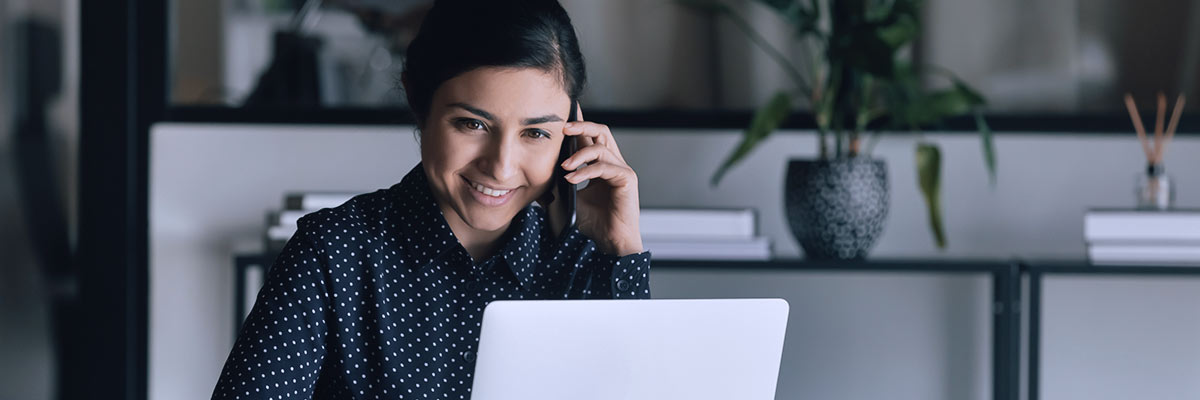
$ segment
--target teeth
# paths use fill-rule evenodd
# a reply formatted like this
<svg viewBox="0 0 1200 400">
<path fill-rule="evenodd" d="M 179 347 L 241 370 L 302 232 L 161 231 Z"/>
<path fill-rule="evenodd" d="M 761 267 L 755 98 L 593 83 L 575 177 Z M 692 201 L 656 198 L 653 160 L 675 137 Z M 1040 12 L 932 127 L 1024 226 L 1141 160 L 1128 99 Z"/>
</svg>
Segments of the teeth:
<svg viewBox="0 0 1200 400">
<path fill-rule="evenodd" d="M 479 184 L 475 184 L 474 189 L 477 191 L 489 196 L 495 197 L 499 197 L 503 196 L 509 192 L 509 190 L 494 190 L 483 186 Z"/>
</svg>

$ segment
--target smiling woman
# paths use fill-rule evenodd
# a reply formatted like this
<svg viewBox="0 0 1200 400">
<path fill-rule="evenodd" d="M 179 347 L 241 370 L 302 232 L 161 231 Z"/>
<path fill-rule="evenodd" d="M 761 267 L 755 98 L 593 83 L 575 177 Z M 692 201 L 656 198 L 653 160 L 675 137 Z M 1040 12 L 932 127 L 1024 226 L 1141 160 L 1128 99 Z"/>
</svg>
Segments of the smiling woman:
<svg viewBox="0 0 1200 400">
<path fill-rule="evenodd" d="M 402 80 L 421 133 L 421 162 L 391 188 L 357 196 L 339 207 L 318 211 L 299 220 L 299 229 L 276 260 L 220 376 L 212 398 L 469 398 L 483 309 L 490 301 L 518 299 L 649 298 L 649 253 L 643 250 L 639 232 L 637 176 L 624 160 L 608 126 L 585 121 L 576 105 L 586 79 L 582 58 L 569 17 L 556 0 L 438 0 L 411 45 Z M 578 195 L 577 224 L 567 226 L 570 216 L 560 212 L 555 187 L 590 182 Z M 564 141 L 574 140 L 579 149 L 559 164 L 560 152 Z"/>
<path fill-rule="evenodd" d="M 490 254 L 514 215 L 548 190 L 561 143 L 564 139 L 563 130 L 571 102 L 553 74 L 530 68 L 507 68 L 485 67 L 467 72 L 445 82 L 435 93 L 432 110 L 422 127 L 422 163 L 430 177 L 433 192 L 449 224 L 473 258 L 481 259 Z"/>
</svg>

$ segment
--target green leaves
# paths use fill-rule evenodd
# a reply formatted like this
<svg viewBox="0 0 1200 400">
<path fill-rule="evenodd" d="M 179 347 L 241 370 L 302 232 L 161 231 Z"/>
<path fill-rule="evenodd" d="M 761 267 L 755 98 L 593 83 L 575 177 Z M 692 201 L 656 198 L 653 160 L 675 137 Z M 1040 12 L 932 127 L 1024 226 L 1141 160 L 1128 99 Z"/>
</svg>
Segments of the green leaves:
<svg viewBox="0 0 1200 400">
<path fill-rule="evenodd" d="M 982 148 L 985 162 L 989 175 L 990 183 L 995 186 L 996 180 L 996 159 L 992 132 L 985 119 L 981 110 L 976 109 L 975 118 L 977 127 L 981 135 Z"/>
<path fill-rule="evenodd" d="M 929 91 L 922 87 L 920 72 L 908 63 L 897 64 L 896 74 L 887 89 L 887 95 L 891 111 L 892 124 L 894 128 L 915 130 L 938 123 L 946 118 L 969 114 L 985 104 L 985 99 L 966 83 L 949 73 L 944 74 L 952 81 L 949 88 Z M 986 128 L 986 124 L 980 128 Z"/>
<path fill-rule="evenodd" d="M 740 161 L 782 124 L 792 110 L 792 95 L 787 91 L 778 91 L 767 104 L 757 110 L 749 127 L 743 134 L 743 138 L 736 149 L 731 153 L 714 174 L 709 183 L 715 187 L 729 168 Z"/>
<path fill-rule="evenodd" d="M 795 28 L 795 34 L 799 37 L 803 37 L 808 34 L 813 33 L 818 33 L 818 23 L 820 19 L 820 9 L 818 0 L 809 0 L 806 5 L 805 2 L 800 0 L 757 0 L 762 4 L 774 10 L 790 24 Z"/>
<path fill-rule="evenodd" d="M 828 56 L 831 64 L 837 65 L 842 63 L 856 70 L 860 70 L 877 77 L 888 79 L 893 78 L 897 68 L 897 52 L 915 39 L 920 30 L 918 1 L 912 0 L 876 1 L 864 0 L 836 0 L 831 6 L 831 19 L 833 26 L 833 33 L 829 43 Z"/>
<path fill-rule="evenodd" d="M 940 182 L 941 156 L 939 148 L 935 145 L 930 143 L 918 143 L 916 151 L 916 163 L 919 187 L 926 203 L 929 217 L 929 224 L 938 248 L 945 249 L 947 241 L 942 217 L 940 199 Z"/>
</svg>

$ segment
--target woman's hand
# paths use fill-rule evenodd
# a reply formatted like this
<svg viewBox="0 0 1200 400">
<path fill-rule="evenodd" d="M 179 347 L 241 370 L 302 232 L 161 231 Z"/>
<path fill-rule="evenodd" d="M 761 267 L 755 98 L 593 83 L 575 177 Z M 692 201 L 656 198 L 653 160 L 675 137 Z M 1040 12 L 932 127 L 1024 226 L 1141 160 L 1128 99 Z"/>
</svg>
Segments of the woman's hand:
<svg viewBox="0 0 1200 400">
<path fill-rule="evenodd" d="M 571 172 L 564 176 L 572 185 L 591 180 L 588 185 L 577 193 L 577 225 L 580 232 L 594 240 L 601 251 L 616 256 L 622 256 L 643 252 L 643 246 L 639 229 L 639 218 L 640 210 L 637 175 L 624 160 L 608 126 L 584 121 L 581 109 L 577 108 L 578 122 L 569 123 L 564 127 L 565 141 L 576 137 L 579 150 L 559 166 Z"/>
</svg>

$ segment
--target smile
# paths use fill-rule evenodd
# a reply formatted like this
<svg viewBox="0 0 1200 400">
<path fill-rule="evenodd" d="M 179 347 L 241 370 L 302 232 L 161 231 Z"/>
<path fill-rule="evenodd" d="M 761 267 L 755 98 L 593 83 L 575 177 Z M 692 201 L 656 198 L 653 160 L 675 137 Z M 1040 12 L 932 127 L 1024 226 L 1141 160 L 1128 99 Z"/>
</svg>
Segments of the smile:
<svg viewBox="0 0 1200 400">
<path fill-rule="evenodd" d="M 484 186 L 480 184 L 474 183 L 473 187 L 476 191 L 492 197 L 501 197 L 510 192 L 511 190 L 496 189 L 492 189 Z"/>
<path fill-rule="evenodd" d="M 479 203 L 488 206 L 500 206 L 506 204 L 510 199 L 518 188 L 504 189 L 492 188 L 469 180 L 463 177 L 465 184 L 469 187 L 474 199 Z"/>
</svg>

